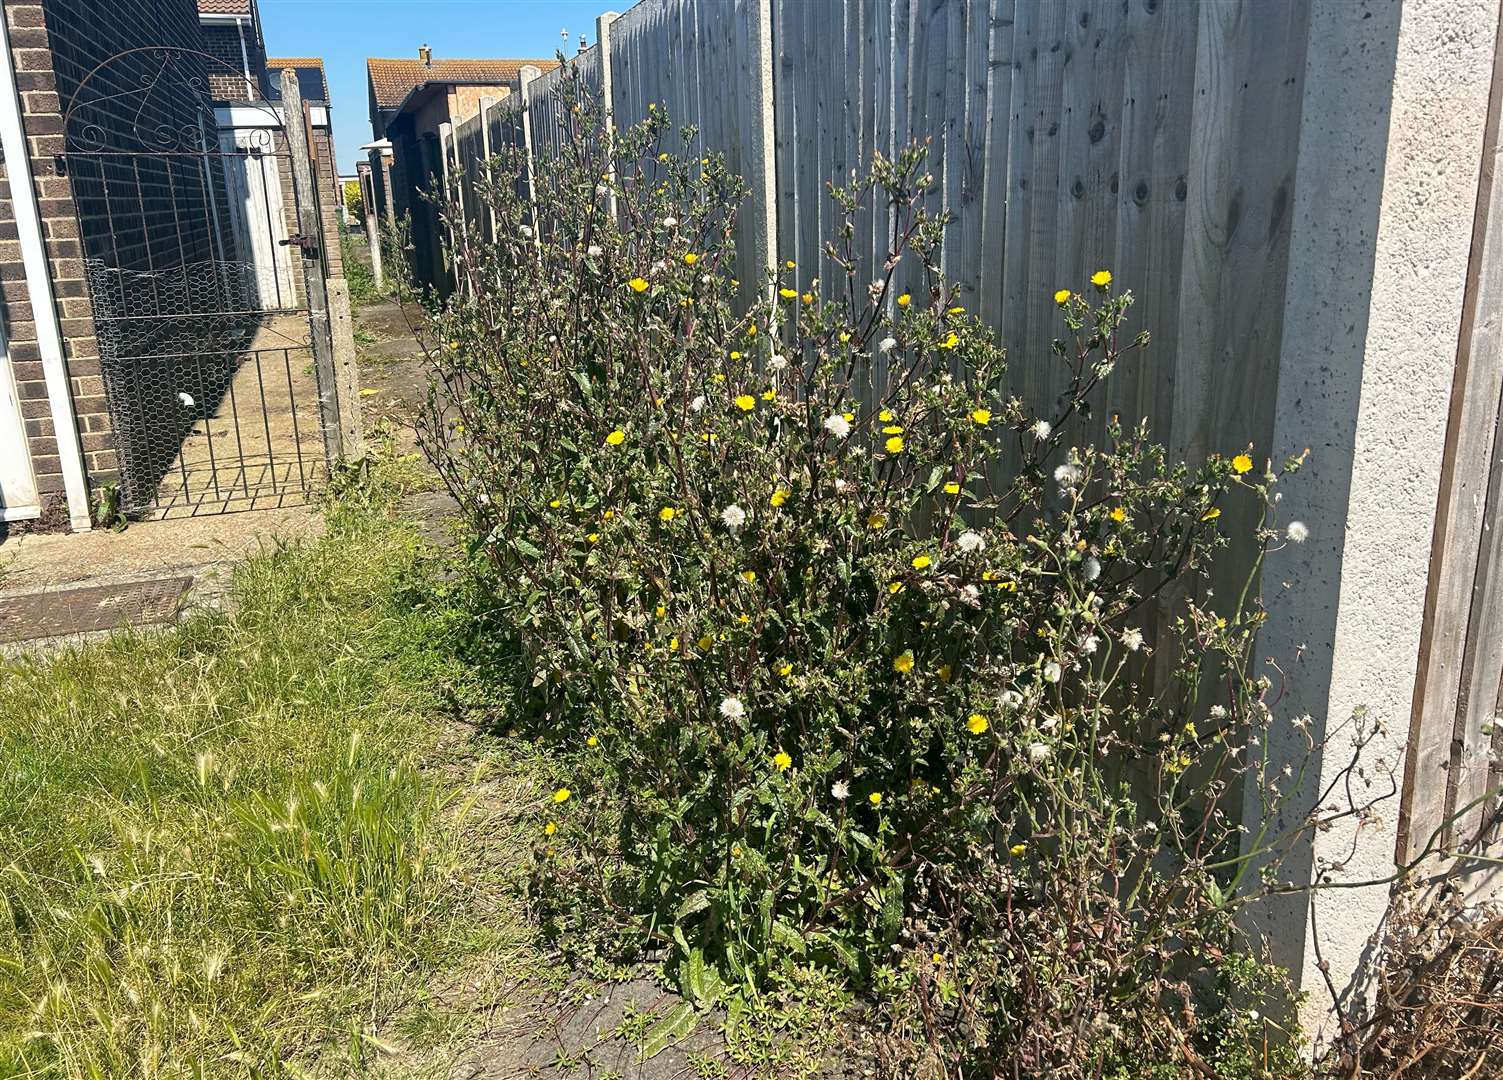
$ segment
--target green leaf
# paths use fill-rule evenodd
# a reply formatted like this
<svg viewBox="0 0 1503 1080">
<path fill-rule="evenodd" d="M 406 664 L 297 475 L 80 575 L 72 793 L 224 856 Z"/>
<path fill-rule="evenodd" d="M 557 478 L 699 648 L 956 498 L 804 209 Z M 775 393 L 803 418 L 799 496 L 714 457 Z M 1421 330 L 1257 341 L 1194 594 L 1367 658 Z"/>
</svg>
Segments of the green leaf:
<svg viewBox="0 0 1503 1080">
<path fill-rule="evenodd" d="M 708 907 L 710 903 L 709 889 L 701 889 L 688 895 L 680 904 L 675 915 L 675 920 L 681 922 Z"/>
<path fill-rule="evenodd" d="M 664 1018 L 648 1030 L 638 1055 L 638 1063 L 648 1061 L 672 1045 L 681 1041 L 694 1031 L 698 1023 L 698 1016 L 693 1005 L 683 1001 L 667 1013 Z"/>
<path fill-rule="evenodd" d="M 772 940 L 796 956 L 802 957 L 805 953 L 806 945 L 803 934 L 783 920 L 779 919 L 772 924 Z"/>
</svg>

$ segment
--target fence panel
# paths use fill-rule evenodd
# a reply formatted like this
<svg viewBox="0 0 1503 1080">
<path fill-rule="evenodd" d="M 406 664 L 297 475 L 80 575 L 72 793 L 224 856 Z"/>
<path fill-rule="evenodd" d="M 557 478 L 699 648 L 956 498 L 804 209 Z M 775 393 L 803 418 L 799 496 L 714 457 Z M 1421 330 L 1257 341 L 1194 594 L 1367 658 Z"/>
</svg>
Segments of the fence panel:
<svg viewBox="0 0 1503 1080">
<path fill-rule="evenodd" d="M 941 253 L 944 269 L 1010 352 L 1014 387 L 1032 407 L 1047 408 L 1063 388 L 1064 373 L 1048 344 L 1060 328 L 1052 296 L 1057 288 L 1084 288 L 1092 270 L 1111 267 L 1119 284 L 1143 292 L 1133 323 L 1151 330 L 1155 345 L 1116 372 L 1088 438 L 1113 414 L 1151 420 L 1158 438 L 1188 455 L 1269 442 L 1273 403 L 1310 0 L 1122 5 L 1119 0 L 1089 0 L 1072 6 L 1029 0 L 645 0 L 611 22 L 606 42 L 573 58 L 591 92 L 600 93 L 608 68 L 613 123 L 630 126 L 661 106 L 677 125 L 695 125 L 702 146 L 722 152 L 753 189 L 738 223 L 736 272 L 751 300 L 768 265 L 792 259 L 801 286 L 817 275 L 828 288 L 845 288 L 821 247 L 839 222 L 827 188 L 869 168 L 874 151 L 893 155 L 912 141 L 928 141 L 933 208 L 955 217 Z M 528 126 L 522 123 L 520 94 L 487 112 L 491 146 L 524 146 L 529 126 L 535 155 L 554 152 L 564 131 L 552 92 L 561 70 L 533 82 Z M 856 220 L 857 293 L 881 273 L 895 224 L 883 207 L 867 207 Z M 896 270 L 901 288 L 922 287 L 913 259 Z M 460 138 L 461 154 L 477 153 L 478 138 Z"/>
</svg>

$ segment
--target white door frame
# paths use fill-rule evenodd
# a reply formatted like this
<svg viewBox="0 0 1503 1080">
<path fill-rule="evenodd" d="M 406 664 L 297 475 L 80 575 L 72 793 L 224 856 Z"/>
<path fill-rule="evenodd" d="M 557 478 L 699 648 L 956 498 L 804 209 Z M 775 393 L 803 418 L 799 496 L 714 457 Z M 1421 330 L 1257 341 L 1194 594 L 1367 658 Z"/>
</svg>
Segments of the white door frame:
<svg viewBox="0 0 1503 1080">
<path fill-rule="evenodd" d="M 40 504 L 13 371 L 9 357 L 8 342 L 4 329 L 0 326 L 0 523 L 40 517 Z"/>
</svg>

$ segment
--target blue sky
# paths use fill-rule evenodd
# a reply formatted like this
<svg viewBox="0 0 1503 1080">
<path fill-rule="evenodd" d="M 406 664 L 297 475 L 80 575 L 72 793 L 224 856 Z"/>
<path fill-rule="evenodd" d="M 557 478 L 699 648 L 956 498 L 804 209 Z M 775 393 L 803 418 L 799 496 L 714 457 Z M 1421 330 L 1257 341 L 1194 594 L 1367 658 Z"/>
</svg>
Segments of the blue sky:
<svg viewBox="0 0 1503 1080">
<path fill-rule="evenodd" d="M 582 31 L 594 44 L 596 15 L 608 10 L 626 11 L 628 0 L 490 0 L 259 0 L 268 56 L 322 56 L 330 85 L 336 154 L 341 173 L 353 173 L 359 145 L 370 141 L 365 63 L 367 57 L 416 57 L 419 44 L 429 43 L 436 57 L 549 57 L 561 46 L 560 29 L 568 29 L 571 54 Z"/>
</svg>

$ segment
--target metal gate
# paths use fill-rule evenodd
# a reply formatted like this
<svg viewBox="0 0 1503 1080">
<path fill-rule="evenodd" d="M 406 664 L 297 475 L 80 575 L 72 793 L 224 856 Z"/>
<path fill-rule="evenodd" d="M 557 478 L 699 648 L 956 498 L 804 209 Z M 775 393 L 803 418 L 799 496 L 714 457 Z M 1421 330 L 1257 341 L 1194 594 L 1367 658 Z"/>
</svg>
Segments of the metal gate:
<svg viewBox="0 0 1503 1080">
<path fill-rule="evenodd" d="M 278 506 L 304 501 L 327 474 L 330 444 L 324 429 L 334 388 L 322 375 L 330 345 L 315 191 L 300 101 L 284 101 L 285 112 L 263 100 L 228 105 L 225 99 L 259 96 L 261 90 L 240 71 L 206 54 L 166 47 L 124 51 L 89 71 L 72 91 L 65 110 L 63 167 L 71 179 L 107 406 L 119 455 L 123 508 L 134 516 L 169 517 Z"/>
</svg>

